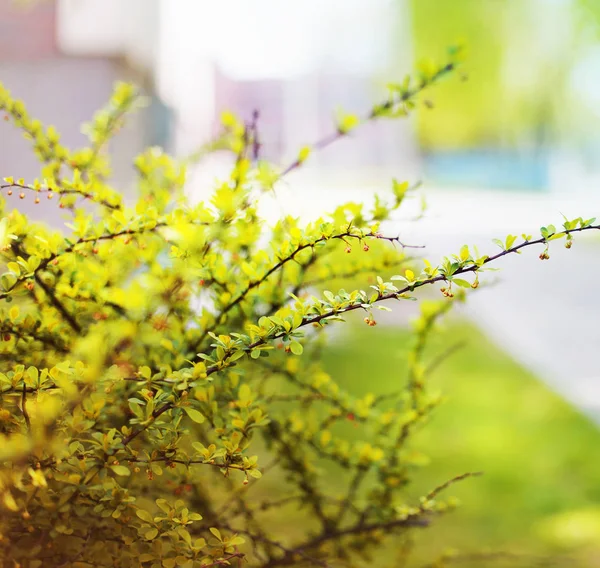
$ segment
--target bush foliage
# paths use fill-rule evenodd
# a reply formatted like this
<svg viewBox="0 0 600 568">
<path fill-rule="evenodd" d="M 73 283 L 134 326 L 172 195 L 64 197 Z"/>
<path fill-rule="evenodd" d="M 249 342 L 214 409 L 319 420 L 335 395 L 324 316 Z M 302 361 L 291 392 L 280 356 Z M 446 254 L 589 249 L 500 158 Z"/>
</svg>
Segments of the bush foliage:
<svg viewBox="0 0 600 568">
<path fill-rule="evenodd" d="M 279 169 L 261 160 L 258 115 L 246 122 L 224 114 L 222 136 L 214 146 L 232 152 L 234 161 L 230 177 L 215 187 L 210 203 L 192 203 L 184 193 L 185 165 L 152 147 L 136 158 L 138 196 L 132 204 L 110 185 L 110 166 L 105 148 L 139 100 L 134 87 L 120 83 L 109 103 L 86 128 L 90 146 L 75 151 L 62 146 L 57 131 L 31 118 L 23 105 L 0 86 L 0 110 L 29 139 L 42 168 L 38 180 L 4 178 L 3 194 L 65 210 L 67 234 L 50 230 L 15 210 L 2 216 L 0 234 L 4 271 L 0 278 L 1 371 L 0 376 L 0 557 L 19 566 L 114 566 L 191 567 L 247 564 L 271 568 L 289 565 L 360 565 L 387 542 L 396 544 L 389 565 L 399 566 L 409 554 L 411 535 L 456 505 L 441 494 L 449 485 L 473 474 L 463 472 L 413 501 L 405 489 L 417 464 L 410 436 L 441 401 L 428 388 L 423 346 L 437 319 L 479 281 L 479 275 L 490 263 L 530 245 L 540 245 L 545 260 L 551 240 L 563 239 L 570 248 L 574 233 L 599 228 L 592 219 L 565 220 L 563 228 L 542 227 L 540 236 L 506 237 L 495 255 L 476 255 L 466 246 L 437 265 L 410 260 L 399 237 L 386 235 L 381 226 L 402 204 L 412 187 L 394 180 L 389 197 L 377 197 L 371 208 L 351 202 L 306 225 L 289 216 L 267 229 L 256 212 L 262 194 L 276 189 L 280 179 L 309 159 L 311 153 L 350 133 L 365 120 L 405 116 L 414 108 L 426 88 L 455 71 L 461 50 L 452 48 L 444 65 L 426 64 L 414 77 L 390 86 L 389 97 L 363 117 L 341 116 L 332 136 L 304 148 L 292 164 Z M 442 286 L 439 301 L 422 301 L 406 386 L 385 396 L 350 397 L 319 365 L 325 329 L 351 311 L 363 310 L 367 326 L 376 325 L 374 311 L 385 301 L 408 301 L 426 286 Z M 369 290 L 313 292 L 332 280 L 391 271 L 399 274 L 385 280 L 379 276 Z M 356 441 L 349 443 L 338 429 L 349 421 L 357 424 Z M 338 475 L 334 485 L 322 475 L 324 461 L 334 463 Z"/>
</svg>

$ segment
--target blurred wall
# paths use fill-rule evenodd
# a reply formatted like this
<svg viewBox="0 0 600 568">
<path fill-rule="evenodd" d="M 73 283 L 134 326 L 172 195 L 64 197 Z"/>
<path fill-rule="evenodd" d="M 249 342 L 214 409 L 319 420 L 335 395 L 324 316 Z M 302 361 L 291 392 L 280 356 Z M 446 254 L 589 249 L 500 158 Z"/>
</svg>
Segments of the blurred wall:
<svg viewBox="0 0 600 568">
<path fill-rule="evenodd" d="M 335 128 L 335 109 L 341 107 L 345 111 L 365 115 L 373 103 L 386 96 L 385 86 L 387 82 L 401 79 L 411 67 L 412 49 L 408 14 L 405 0 L 328 0 L 307 0 L 301 3 L 283 3 L 278 0 L 223 0 L 217 3 L 204 0 L 162 0 L 160 6 L 159 52 L 156 71 L 158 93 L 176 111 L 176 149 L 182 153 L 189 153 L 216 133 L 221 110 L 230 109 L 248 121 L 254 110 L 260 111 L 259 128 L 266 158 L 282 163 L 293 160 L 301 147 L 331 133 Z M 411 121 L 401 120 L 370 125 L 311 159 L 309 170 L 321 178 L 330 174 L 339 181 L 361 176 L 370 182 L 379 177 L 388 179 L 390 174 L 407 178 L 418 174 L 420 161 Z"/>
<path fill-rule="evenodd" d="M 105 104 L 111 94 L 114 81 L 126 79 L 140 81 L 140 77 L 124 59 L 88 50 L 85 57 L 64 54 L 56 30 L 61 17 L 57 2 L 49 0 L 28 8 L 16 6 L 11 0 L 0 0 L 0 44 L 0 79 L 13 95 L 24 102 L 31 116 L 40 120 L 46 125 L 53 124 L 62 135 L 61 141 L 68 147 L 74 148 L 86 145 L 87 141 L 81 131 L 81 125 L 91 119 L 96 111 Z M 155 143 L 159 135 L 157 126 L 160 110 L 156 104 L 129 118 L 127 125 L 109 145 L 116 186 L 129 191 L 134 180 L 133 157 L 148 145 Z M 30 143 L 8 122 L 1 120 L 0 125 L 0 178 L 8 176 L 23 177 L 28 183 L 39 176 L 39 165 L 30 147 Z M 34 217 L 57 225 L 61 223 L 58 211 L 50 208 L 35 207 L 30 199 L 20 201 L 14 194 L 8 201 L 8 206 L 32 213 Z"/>
<path fill-rule="evenodd" d="M 47 2 L 39 6 L 35 10 L 19 9 L 12 0 L 0 0 L 0 59 L 5 60 L 19 61 L 34 58 L 45 58 L 57 53 L 57 49 L 55 33 L 56 21 L 56 6 L 54 2 Z"/>
<path fill-rule="evenodd" d="M 158 10 L 159 0 L 57 0 L 57 42 L 63 54 L 75 56 L 125 57 L 130 65 L 139 70 L 152 71 L 159 48 L 157 40 L 159 23 L 158 18 Z"/>
</svg>

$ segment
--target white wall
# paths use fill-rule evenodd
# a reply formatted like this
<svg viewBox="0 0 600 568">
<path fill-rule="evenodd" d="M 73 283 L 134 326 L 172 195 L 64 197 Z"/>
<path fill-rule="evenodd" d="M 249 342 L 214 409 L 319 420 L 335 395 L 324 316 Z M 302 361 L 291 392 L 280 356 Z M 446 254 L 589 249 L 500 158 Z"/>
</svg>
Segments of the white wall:
<svg viewBox="0 0 600 568">
<path fill-rule="evenodd" d="M 76 56 L 126 56 L 134 66 L 147 70 L 152 69 L 157 54 L 158 12 L 158 0 L 58 0 L 57 11 L 57 40 L 59 48 L 64 54 Z"/>
</svg>

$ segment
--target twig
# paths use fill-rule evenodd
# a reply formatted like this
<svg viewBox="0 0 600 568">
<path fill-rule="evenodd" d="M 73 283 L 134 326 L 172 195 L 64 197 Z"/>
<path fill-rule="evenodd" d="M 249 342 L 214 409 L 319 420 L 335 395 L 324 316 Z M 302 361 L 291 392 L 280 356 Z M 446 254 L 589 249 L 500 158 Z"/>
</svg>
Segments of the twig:
<svg viewBox="0 0 600 568">
<path fill-rule="evenodd" d="M 447 349 L 435 357 L 427 366 L 424 374 L 428 376 L 434 371 L 445 361 L 455 353 L 466 346 L 467 342 L 463 340 L 456 343 L 452 345 Z"/>
<path fill-rule="evenodd" d="M 26 407 L 27 397 L 27 393 L 26 386 L 24 383 L 21 398 L 21 411 L 25 420 L 27 427 L 28 431 L 31 431 L 31 423 L 29 415 Z"/>
<path fill-rule="evenodd" d="M 407 90 L 401 94 L 398 100 L 387 100 L 380 104 L 374 106 L 371 110 L 368 115 L 364 117 L 361 123 L 366 123 L 376 119 L 386 112 L 390 110 L 395 106 L 404 104 L 445 75 L 455 69 L 455 63 L 448 63 L 437 71 L 428 81 L 423 83 L 411 90 Z M 348 135 L 350 132 L 338 127 L 336 131 L 331 133 L 311 145 L 311 150 L 321 150 L 329 146 L 340 139 Z M 292 171 L 300 167 L 305 162 L 300 159 L 296 159 L 283 169 L 278 179 L 283 178 Z"/>
<path fill-rule="evenodd" d="M 44 291 L 48 297 L 51 303 L 61 314 L 70 326 L 76 333 L 81 334 L 82 330 L 81 326 L 77 322 L 72 314 L 70 314 L 66 308 L 49 287 L 44 282 L 39 276 L 39 275 L 35 273 L 34 278 L 36 282 Z"/>
<path fill-rule="evenodd" d="M 466 266 L 455 271 L 452 276 L 480 271 L 481 267 L 509 254 L 515 253 L 526 247 L 547 243 L 547 239 L 543 237 L 532 241 L 527 240 L 520 244 L 502 251 L 495 255 L 486 258 L 480 266 L 474 264 Z M 385 294 L 379 294 L 373 303 L 394 299 L 401 299 L 402 295 L 424 286 L 448 280 L 447 275 L 442 274 L 411 283 L 396 291 Z M 343 313 L 363 309 L 363 303 L 361 302 L 341 308 L 337 308 L 303 320 L 298 327 L 304 327 L 314 324 Z M 257 347 L 284 336 L 288 333 L 281 331 L 268 338 L 260 338 L 243 349 L 248 353 Z M 235 351 L 227 352 L 222 361 L 206 368 L 206 376 L 211 375 L 223 369 L 223 363 L 227 361 Z M 568 234 L 590 230 L 600 230 L 600 225 L 592 225 L 563 231 L 560 234 Z M 124 439 L 125 445 L 148 427 L 134 431 Z M 169 403 L 152 413 L 154 418 L 173 407 Z M 247 290 L 256 286 L 269 275 L 267 275 L 251 284 Z M 275 270 L 271 268 L 270 275 Z M 240 299 L 234 302 L 239 303 Z M 305 248 L 311 245 L 305 245 Z"/>
<path fill-rule="evenodd" d="M 432 501 L 440 493 L 446 489 L 450 486 L 465 479 L 472 477 L 477 477 L 483 475 L 483 472 L 468 472 L 456 476 L 453 478 L 438 486 L 428 493 L 425 497 L 425 501 Z"/>
</svg>

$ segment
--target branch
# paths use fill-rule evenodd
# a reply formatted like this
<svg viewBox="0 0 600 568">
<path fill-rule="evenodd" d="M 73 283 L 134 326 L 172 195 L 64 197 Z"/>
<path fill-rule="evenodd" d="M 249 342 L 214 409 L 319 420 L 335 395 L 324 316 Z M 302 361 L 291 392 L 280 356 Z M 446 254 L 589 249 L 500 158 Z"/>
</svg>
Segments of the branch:
<svg viewBox="0 0 600 568">
<path fill-rule="evenodd" d="M 395 520 L 355 526 L 348 528 L 324 533 L 303 544 L 291 550 L 287 550 L 283 557 L 275 559 L 262 568 L 273 568 L 277 566 L 291 565 L 295 562 L 294 557 L 297 555 L 303 555 L 305 550 L 309 550 L 319 546 L 324 543 L 331 540 L 336 540 L 344 537 L 362 535 L 379 530 L 386 531 L 401 527 L 410 528 L 421 527 L 421 528 L 429 526 L 429 521 L 418 516 L 414 516 L 404 519 L 395 519 Z M 313 559 L 314 563 L 321 563 L 317 559 Z"/>
<path fill-rule="evenodd" d="M 0 335 L 8 334 L 13 335 L 19 339 L 25 340 L 29 339 L 33 341 L 38 341 L 44 344 L 45 346 L 50 347 L 64 354 L 69 353 L 69 349 L 65 345 L 61 345 L 53 335 L 41 335 L 33 332 L 7 326 L 0 329 Z"/>
<path fill-rule="evenodd" d="M 547 238 L 541 238 L 524 242 L 485 259 L 481 266 L 474 264 L 457 269 L 452 276 L 468 273 L 474 273 L 480 270 L 482 266 L 490 263 L 511 253 L 515 253 L 524 248 L 535 245 L 547 243 Z M 381 294 L 372 303 L 393 299 L 401 299 L 402 295 L 415 290 L 416 288 L 442 281 L 448 281 L 446 275 L 441 274 L 423 280 L 414 282 L 397 291 Z M 362 302 L 344 307 L 328 311 L 322 314 L 307 318 L 302 321 L 298 328 L 320 323 L 322 321 L 340 314 L 364 308 Z M 257 347 L 289 334 L 287 331 L 278 332 L 267 338 L 260 338 L 242 349 L 248 354 Z M 229 350 L 219 363 L 206 367 L 206 376 L 211 375 L 225 368 L 224 364 L 239 350 Z M 568 234 L 590 230 L 600 230 L 600 225 L 592 225 L 563 231 L 559 234 Z M 124 439 L 125 446 L 149 426 L 147 425 L 142 428 L 134 431 Z M 152 416 L 156 418 L 173 407 L 172 403 L 168 403 L 155 411 Z M 367 235 L 376 237 L 378 235 Z"/>
<path fill-rule="evenodd" d="M 478 477 L 484 474 L 481 472 L 468 472 L 463 474 L 458 475 L 442 484 L 438 486 L 428 493 L 425 497 L 425 501 L 432 501 L 440 493 L 452 485 L 465 479 L 472 477 Z M 423 505 L 422 503 L 421 509 L 424 513 Z"/>
<path fill-rule="evenodd" d="M 152 420 L 141 428 L 133 431 L 121 441 L 125 447 L 133 440 L 150 426 L 150 424 L 154 423 L 156 419 L 164 413 L 174 408 L 173 402 L 165 403 L 165 404 L 157 409 L 152 413 Z"/>
<path fill-rule="evenodd" d="M 287 558 L 289 554 L 293 556 L 298 555 L 311 563 L 325 568 L 329 568 L 329 564 L 322 560 L 309 556 L 300 549 L 290 550 L 281 543 L 265 537 L 260 536 L 245 530 L 231 527 L 225 524 L 220 524 L 223 528 L 231 532 L 244 535 L 256 542 L 263 542 L 281 550 L 284 554 L 283 558 Z M 261 566 L 264 568 L 270 568 L 276 566 L 281 565 L 281 559 L 273 559 Z"/>
<path fill-rule="evenodd" d="M 27 393 L 25 384 L 24 383 L 21 398 L 21 411 L 25 420 L 25 422 L 27 426 L 28 431 L 31 431 L 31 423 L 29 415 L 26 406 L 27 399 L 26 395 Z"/>
<path fill-rule="evenodd" d="M 440 69 L 427 81 L 423 82 L 412 90 L 408 89 L 399 95 L 398 100 L 389 99 L 373 107 L 369 114 L 362 119 L 362 124 L 372 121 L 380 117 L 395 107 L 404 104 L 416 96 L 428 87 L 456 68 L 456 63 L 449 63 Z M 329 146 L 340 139 L 348 135 L 350 131 L 342 128 L 338 127 L 336 131 L 329 134 L 311 145 L 311 150 L 321 150 Z M 298 157 L 297 159 L 284 168 L 279 176 L 278 180 L 284 177 L 292 171 L 298 168 L 306 161 Z"/>
<path fill-rule="evenodd" d="M 446 275 L 441 274 L 436 276 L 412 283 L 397 291 L 381 294 L 375 299 L 374 303 L 392 299 L 400 299 L 402 295 L 413 291 L 417 288 L 443 281 L 449 281 Z M 322 314 L 307 318 L 303 320 L 299 327 L 305 327 L 309 325 L 320 323 L 322 321 L 340 314 L 360 309 L 364 309 L 362 302 L 345 307 L 328 311 Z M 541 238 L 531 241 L 525 241 L 521 244 L 505 250 L 497 254 L 487 258 L 482 264 L 482 266 L 490 263 L 509 254 L 514 253 L 526 247 L 546 243 L 547 238 Z M 455 271 L 452 276 L 468 273 L 474 273 L 482 268 L 476 265 L 469 265 Z M 562 233 L 567 234 L 589 230 L 600 230 L 600 225 L 593 225 L 591 226 L 563 231 Z M 244 350 L 248 352 L 257 347 L 266 343 L 266 339 L 259 339 L 249 345 Z M 212 374 L 223 368 L 221 364 L 209 366 L 206 371 L 207 375 Z M 280 332 L 268 338 L 268 340 L 273 340 L 285 336 L 288 332 Z M 224 361 L 233 355 L 233 351 L 226 355 Z"/>
<path fill-rule="evenodd" d="M 69 325 L 76 333 L 81 334 L 82 330 L 81 326 L 77 322 L 72 314 L 70 314 L 66 308 L 53 292 L 36 273 L 34 276 L 37 284 L 43 289 L 53 306 L 58 310 Z"/>
<path fill-rule="evenodd" d="M 99 204 L 111 210 L 122 210 L 122 204 L 112 204 L 104 200 L 98 200 L 97 196 L 93 193 L 82 190 L 56 187 L 55 191 L 49 188 L 42 188 L 36 189 L 30 185 L 18 183 L 7 183 L 0 186 L 0 190 L 9 189 L 8 194 L 11 195 L 11 188 L 16 188 L 35 192 L 37 194 L 42 193 L 46 193 L 48 199 L 52 199 L 54 193 L 59 196 L 63 195 L 74 194 Z"/>
<path fill-rule="evenodd" d="M 344 241 L 347 238 L 361 239 L 366 238 L 376 238 L 388 240 L 391 242 L 398 242 L 403 248 L 407 246 L 402 243 L 397 237 L 383 237 L 379 234 L 371 233 L 364 235 L 359 235 L 346 231 L 342 234 L 321 237 L 311 242 L 299 246 L 288 256 L 280 260 L 258 279 L 250 282 L 242 292 L 228 304 L 223 308 L 216 321 L 214 327 L 220 325 L 231 310 L 244 300 L 247 295 L 255 288 L 259 286 L 263 283 L 274 273 L 296 257 L 302 251 L 315 247 L 320 243 L 335 240 L 340 240 Z M 207 328 L 192 348 L 194 350 L 198 350 L 208 335 L 209 331 Z"/>
<path fill-rule="evenodd" d="M 443 363 L 455 353 L 467 345 L 467 341 L 459 341 L 452 345 L 441 353 L 436 356 L 427 366 L 425 370 L 424 374 L 428 376 L 435 370 Z"/>
<path fill-rule="evenodd" d="M 51 254 L 40 262 L 39 266 L 34 270 L 34 275 L 47 268 L 50 263 L 64 255 L 75 252 L 78 245 L 91 244 L 101 241 L 108 240 L 114 240 L 122 236 L 140 235 L 149 232 L 153 232 L 157 229 L 168 226 L 167 222 L 159 222 L 150 226 L 137 229 L 124 229 L 115 233 L 108 233 L 95 237 L 82 237 L 62 250 Z M 0 300 L 9 296 L 11 291 L 21 282 L 30 276 L 19 276 L 13 286 L 7 291 L 0 293 Z M 193 224 L 201 226 L 205 226 L 209 223 L 198 222 Z M 24 251 L 19 251 L 19 254 L 25 255 Z"/>
</svg>

